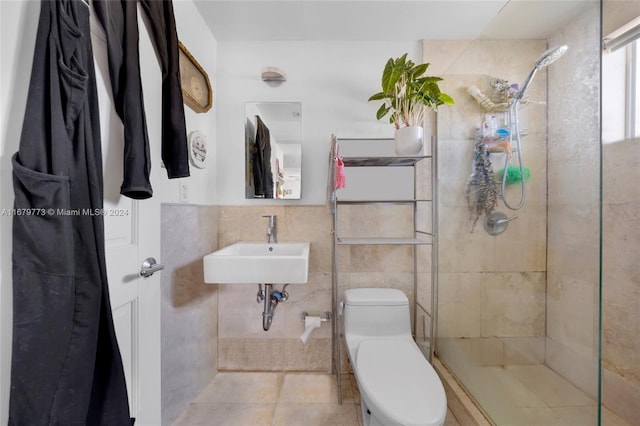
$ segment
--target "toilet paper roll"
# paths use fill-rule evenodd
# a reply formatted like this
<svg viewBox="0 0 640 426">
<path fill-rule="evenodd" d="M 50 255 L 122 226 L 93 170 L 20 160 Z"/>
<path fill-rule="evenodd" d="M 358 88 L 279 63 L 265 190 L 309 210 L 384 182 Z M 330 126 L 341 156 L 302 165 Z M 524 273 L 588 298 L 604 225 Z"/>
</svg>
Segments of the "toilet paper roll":
<svg viewBox="0 0 640 426">
<path fill-rule="evenodd" d="M 305 344 L 312 331 L 317 328 L 321 327 L 321 318 L 318 316 L 305 316 L 305 332 L 301 335 L 300 340 Z"/>
</svg>

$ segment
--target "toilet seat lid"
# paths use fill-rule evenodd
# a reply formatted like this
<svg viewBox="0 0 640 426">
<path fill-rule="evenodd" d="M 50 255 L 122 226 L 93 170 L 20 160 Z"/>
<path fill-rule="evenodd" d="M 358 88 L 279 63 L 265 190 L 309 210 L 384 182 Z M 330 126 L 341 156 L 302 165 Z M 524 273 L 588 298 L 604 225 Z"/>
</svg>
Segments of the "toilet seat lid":
<svg viewBox="0 0 640 426">
<path fill-rule="evenodd" d="M 428 362 L 414 343 L 407 340 L 376 339 L 361 341 L 357 353 L 357 374 L 360 391 L 369 399 L 369 403 L 390 420 L 399 424 L 415 426 L 442 425 L 446 415 L 446 398 L 442 384 L 434 369 Z"/>
<path fill-rule="evenodd" d="M 408 305 L 408 298 L 403 292 L 397 289 L 389 288 L 353 288 L 344 290 L 344 301 L 346 305 L 355 306 L 401 306 Z"/>
</svg>

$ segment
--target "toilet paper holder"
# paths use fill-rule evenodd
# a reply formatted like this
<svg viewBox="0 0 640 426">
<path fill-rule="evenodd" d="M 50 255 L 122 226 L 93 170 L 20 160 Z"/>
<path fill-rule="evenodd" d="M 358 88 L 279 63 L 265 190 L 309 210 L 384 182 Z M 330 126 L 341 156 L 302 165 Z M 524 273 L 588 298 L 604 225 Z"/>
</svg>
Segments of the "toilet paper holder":
<svg viewBox="0 0 640 426">
<path fill-rule="evenodd" d="M 325 311 L 323 317 L 320 317 L 320 321 L 322 322 L 326 322 L 331 321 L 332 317 L 332 313 L 329 311 Z M 304 322 L 305 322 L 306 317 L 310 315 L 305 311 L 301 313 L 301 321 Z"/>
</svg>

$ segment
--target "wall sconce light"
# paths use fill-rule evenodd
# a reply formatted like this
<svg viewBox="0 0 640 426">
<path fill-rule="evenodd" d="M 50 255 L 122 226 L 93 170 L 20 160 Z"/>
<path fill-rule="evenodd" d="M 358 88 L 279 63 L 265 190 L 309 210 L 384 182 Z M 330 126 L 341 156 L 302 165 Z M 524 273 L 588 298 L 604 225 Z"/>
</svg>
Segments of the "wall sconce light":
<svg viewBox="0 0 640 426">
<path fill-rule="evenodd" d="M 264 82 L 275 84 L 280 84 L 287 79 L 285 72 L 278 68 L 269 66 L 262 69 L 262 73 L 261 75 Z"/>
</svg>

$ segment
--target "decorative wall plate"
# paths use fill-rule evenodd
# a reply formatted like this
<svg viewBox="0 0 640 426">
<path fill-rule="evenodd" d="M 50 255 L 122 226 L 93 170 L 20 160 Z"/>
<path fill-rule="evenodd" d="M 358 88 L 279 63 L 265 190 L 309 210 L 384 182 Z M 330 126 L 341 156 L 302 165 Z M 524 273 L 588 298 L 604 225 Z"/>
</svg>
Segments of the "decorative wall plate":
<svg viewBox="0 0 640 426">
<path fill-rule="evenodd" d="M 207 112 L 212 106 L 212 88 L 208 76 L 206 72 L 179 40 L 179 59 L 181 86 L 183 94 L 183 102 L 197 113 Z"/>
<path fill-rule="evenodd" d="M 207 141 L 205 135 L 198 131 L 192 131 L 189 136 L 189 149 L 190 157 L 194 166 L 198 168 L 206 168 L 207 150 Z"/>
</svg>

